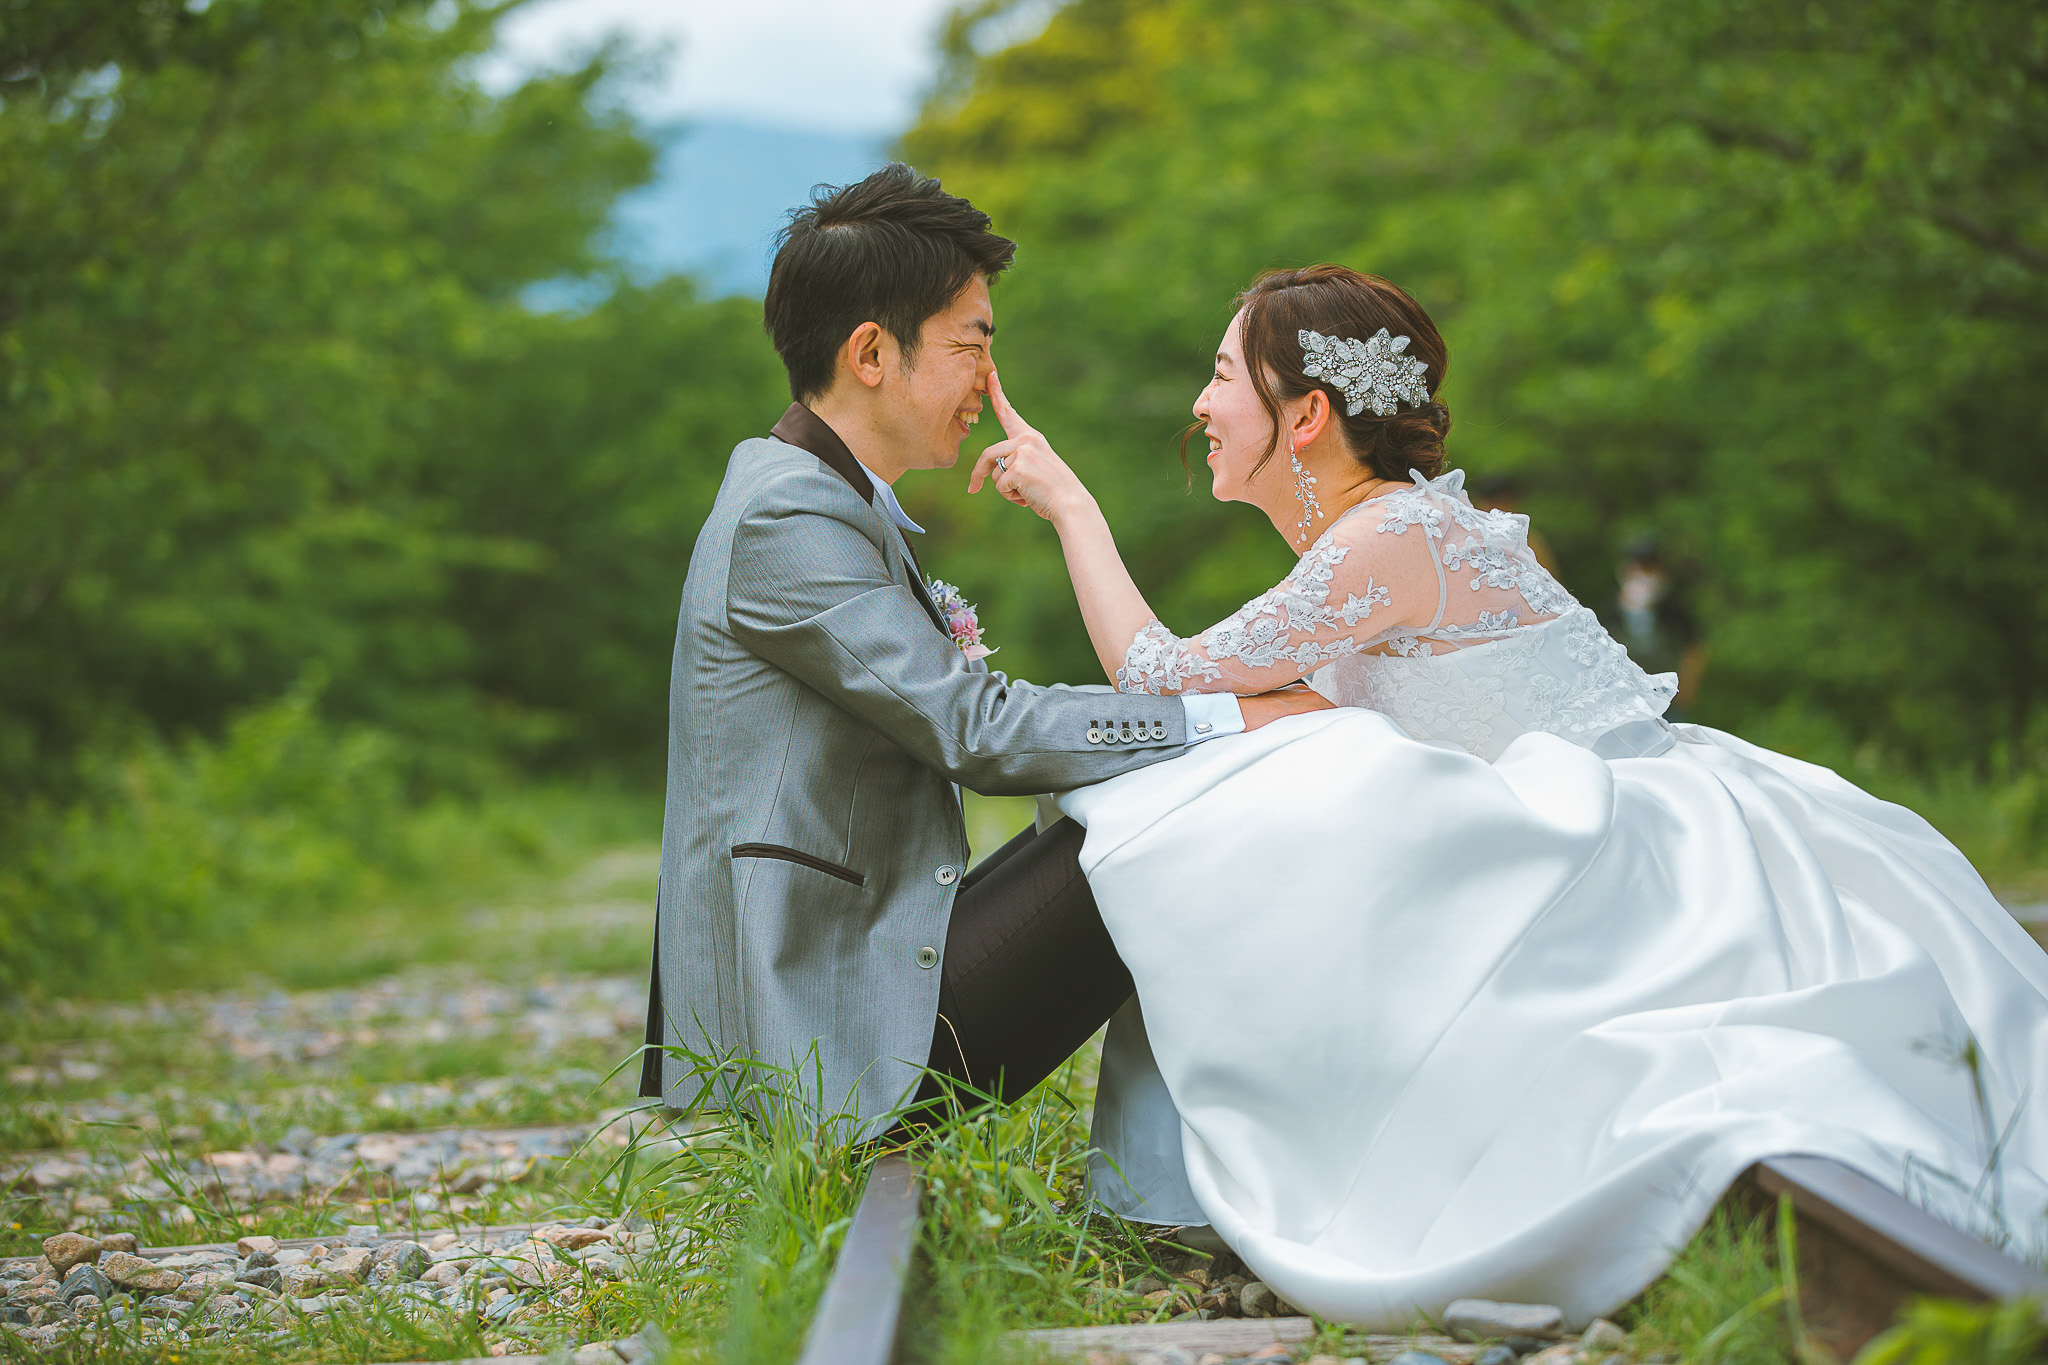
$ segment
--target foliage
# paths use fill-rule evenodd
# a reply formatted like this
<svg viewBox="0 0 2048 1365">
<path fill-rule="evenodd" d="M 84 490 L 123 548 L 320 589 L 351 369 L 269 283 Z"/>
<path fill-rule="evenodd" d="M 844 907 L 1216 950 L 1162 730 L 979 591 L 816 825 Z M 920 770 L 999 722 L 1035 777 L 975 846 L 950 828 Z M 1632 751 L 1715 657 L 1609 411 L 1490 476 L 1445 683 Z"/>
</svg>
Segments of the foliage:
<svg viewBox="0 0 2048 1365">
<path fill-rule="evenodd" d="M 493 97 L 468 76 L 505 7 L 473 0 L 216 0 L 209 4 L 0 2 L 0 868 L 0 990 L 73 986 L 99 971 L 110 990 L 196 965 L 260 923 L 306 927 L 426 869 L 401 838 L 439 794 L 492 799 L 538 764 L 648 783 L 658 774 L 674 597 L 728 449 L 780 408 L 780 373 L 749 304 L 700 301 L 684 280 L 641 287 L 619 278 L 593 245 L 617 194 L 647 176 L 653 153 L 614 98 L 636 68 L 616 51 Z M 524 302 L 537 281 L 591 280 L 588 309 L 538 312 Z M 318 712 L 298 681 L 320 677 Z"/>
<path fill-rule="evenodd" d="M 392 735 L 367 726 L 326 723 L 317 712 L 318 687 L 304 683 L 281 700 L 234 715 L 217 745 L 193 737 L 173 746 L 143 733 L 131 746 L 82 756 L 84 791 L 68 803 L 34 802 L 24 810 L 18 857 L 0 868 L 0 991 L 42 996 L 87 990 L 102 996 L 231 980 L 253 969 L 294 984 L 318 984 L 391 969 L 392 943 L 405 940 L 405 960 L 477 955 L 465 930 L 447 934 L 417 903 L 438 893 L 472 895 L 513 875 L 558 866 L 566 845 L 580 852 L 596 840 L 652 829 L 642 801 L 610 802 L 602 790 L 575 789 L 556 802 L 531 787 L 481 801 L 449 796 L 415 800 L 416 770 Z M 406 923 L 396 936 L 375 933 L 378 905 L 392 904 Z"/>
<path fill-rule="evenodd" d="M 2048 1337 L 2039 1302 L 2024 1300 L 1971 1304 L 1940 1300 L 1920 1300 L 1907 1309 L 1898 1325 L 1871 1342 L 1857 1357 L 1856 1365 L 2016 1365 L 2039 1359 L 2042 1343 Z"/>
<path fill-rule="evenodd" d="M 2039 164 L 2048 127 L 2048 18 L 2025 5 L 1692 0 L 1650 6 L 1619 0 L 1338 0 L 1249 8 L 1208 0 L 1072 0 L 1030 41 L 983 53 L 974 41 L 1017 6 L 983 4 L 952 26 L 952 69 L 904 147 L 913 160 L 985 206 L 1023 246 L 1000 295 L 1007 389 L 1099 493 L 1139 581 L 1175 629 L 1203 626 L 1279 576 L 1282 548 L 1254 512 L 1167 496 L 1179 476 L 1166 454 L 1238 288 L 1264 267 L 1333 258 L 1405 283 L 1440 320 L 1453 351 L 1454 462 L 1474 471 L 1518 470 L 1535 486 L 1528 501 L 1583 601 L 1605 607 L 1622 541 L 1651 530 L 1698 574 L 1713 655 L 1701 718 L 1738 727 L 1784 706 L 1814 718 L 1812 752 L 1841 756 L 1868 742 L 1924 770 L 1964 763 L 2025 771 L 2045 743 L 2035 650 L 2048 614 L 2041 577 L 2044 419 L 2048 259 Z M 1091 670 L 1048 531 L 1004 506 L 947 507 L 918 503 L 955 543 L 991 547 L 1003 572 L 965 586 L 1028 672 L 1083 677 Z"/>
<path fill-rule="evenodd" d="M 1794 1361 L 1793 1335 L 1783 1310 L 1784 1293 L 1771 1223 L 1766 1217 L 1745 1216 L 1726 1204 L 1715 1210 L 1703 1228 L 1621 1318 L 1631 1331 L 1631 1345 L 1637 1354 L 1673 1353 L 1688 1362 L 1760 1365 L 1766 1362 Z"/>
<path fill-rule="evenodd" d="M 732 440 L 772 419 L 778 385 L 772 355 L 745 307 L 700 304 L 681 281 L 642 290 L 622 283 L 589 314 L 533 314 L 521 301 L 534 282 L 609 271 L 592 244 L 617 194 L 648 175 L 652 151 L 610 94 L 633 68 L 614 51 L 493 98 L 467 77 L 503 6 L 411 0 L 217 0 L 211 5 L 17 2 L 0 11 L 0 803 L 69 786 L 79 749 L 140 719 L 158 732 L 217 731 L 230 711 L 280 696 L 315 661 L 328 675 L 325 705 L 341 720 L 376 723 L 459 783 L 477 758 L 534 755 L 552 740 L 597 748 L 585 764 L 658 750 L 665 630 L 693 531 Z"/>
</svg>

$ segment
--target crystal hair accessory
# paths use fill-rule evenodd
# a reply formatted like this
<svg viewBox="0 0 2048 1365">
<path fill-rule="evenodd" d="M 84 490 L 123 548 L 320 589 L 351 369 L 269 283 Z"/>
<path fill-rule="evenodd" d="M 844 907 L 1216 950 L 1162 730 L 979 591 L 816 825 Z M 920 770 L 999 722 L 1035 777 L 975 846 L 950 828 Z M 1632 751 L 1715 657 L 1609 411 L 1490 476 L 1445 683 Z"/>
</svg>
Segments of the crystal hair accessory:
<svg viewBox="0 0 2048 1365">
<path fill-rule="evenodd" d="M 1305 328 L 1297 333 L 1304 352 L 1303 372 L 1311 378 L 1320 378 L 1340 390 L 1346 399 L 1346 414 L 1354 416 L 1366 408 L 1383 417 L 1395 414 L 1401 401 L 1420 408 L 1431 399 L 1424 381 L 1428 366 L 1417 358 L 1403 354 L 1411 339 L 1406 336 L 1394 337 L 1384 327 L 1366 341 L 1327 336 Z"/>
<path fill-rule="evenodd" d="M 969 660 L 984 658 L 998 651 L 984 645 L 975 606 L 965 601 L 961 591 L 954 585 L 935 579 L 929 585 L 932 598 L 946 622 L 953 641 Z"/>
</svg>

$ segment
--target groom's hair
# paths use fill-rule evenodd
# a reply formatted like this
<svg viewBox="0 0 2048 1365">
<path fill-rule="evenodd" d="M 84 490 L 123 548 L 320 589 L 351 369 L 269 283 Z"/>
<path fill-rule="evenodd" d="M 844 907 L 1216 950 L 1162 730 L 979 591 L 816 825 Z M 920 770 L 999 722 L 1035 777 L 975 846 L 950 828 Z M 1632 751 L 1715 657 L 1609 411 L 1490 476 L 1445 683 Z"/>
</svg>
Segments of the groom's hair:
<svg viewBox="0 0 2048 1365">
<path fill-rule="evenodd" d="M 802 402 L 823 394 L 833 385 L 837 350 L 861 324 L 873 321 L 896 338 L 906 364 L 915 363 L 923 322 L 946 307 L 975 276 L 997 276 L 1010 265 L 1016 244 L 990 231 L 991 219 L 963 198 L 944 193 L 937 179 L 921 177 L 903 163 L 892 163 L 859 182 L 839 187 L 818 186 L 809 204 L 794 210 L 780 235 L 764 304 L 765 324 L 788 373 L 792 396 Z"/>
</svg>

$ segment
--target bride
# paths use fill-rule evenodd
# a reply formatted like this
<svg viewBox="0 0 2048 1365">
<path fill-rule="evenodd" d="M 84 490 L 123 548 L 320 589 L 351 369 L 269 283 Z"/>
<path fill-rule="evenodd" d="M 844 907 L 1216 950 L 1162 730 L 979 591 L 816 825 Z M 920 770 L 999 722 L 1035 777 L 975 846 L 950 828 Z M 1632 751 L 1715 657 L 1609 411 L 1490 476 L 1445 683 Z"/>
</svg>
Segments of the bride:
<svg viewBox="0 0 2048 1365">
<path fill-rule="evenodd" d="M 1284 581 L 1198 636 L 1172 634 L 1133 583 L 1089 491 L 990 383 L 1005 433 L 972 474 L 1056 526 L 1093 646 L 1121 691 L 1259 693 L 1305 680 L 1340 708 L 1294 717 L 1060 798 L 1088 832 L 1081 861 L 1139 996 L 1111 1028 L 1096 1127 L 1124 1175 L 1104 1196 L 1152 1221 L 1207 1221 L 1285 1299 L 1331 1319 L 1396 1327 L 1463 1296 L 1556 1303 L 1579 1322 L 1624 1303 L 1659 1273 L 1742 1169 L 1769 1155 L 1835 1157 L 1964 1225 L 2039 1251 L 2048 1221 L 2048 958 L 1995 901 L 1965 858 L 1922 819 L 1814 766 L 1663 715 L 1676 680 L 1646 674 L 1529 553 L 1525 516 L 1475 510 L 1444 463 L 1446 346 L 1419 304 L 1387 281 L 1327 264 L 1265 275 L 1243 295 L 1193 412 L 1207 431 L 1215 497 L 1258 506 L 1300 557 Z M 1146 1150 L 1145 1125 L 1163 1115 L 1176 1141 Z"/>
</svg>

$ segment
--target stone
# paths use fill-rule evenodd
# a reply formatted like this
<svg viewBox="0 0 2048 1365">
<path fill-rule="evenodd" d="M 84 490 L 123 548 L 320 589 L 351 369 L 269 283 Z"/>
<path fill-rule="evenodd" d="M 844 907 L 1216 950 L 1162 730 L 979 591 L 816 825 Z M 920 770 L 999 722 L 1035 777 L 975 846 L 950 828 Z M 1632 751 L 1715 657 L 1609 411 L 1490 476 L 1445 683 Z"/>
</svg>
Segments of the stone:
<svg viewBox="0 0 2048 1365">
<path fill-rule="evenodd" d="M 251 1320 L 254 1314 L 250 1307 L 233 1296 L 222 1296 L 209 1301 L 203 1311 L 207 1320 L 220 1326 L 233 1327 L 242 1325 Z"/>
<path fill-rule="evenodd" d="M 274 1255 L 277 1266 L 284 1267 L 309 1264 L 313 1259 L 310 1248 L 283 1248 Z"/>
<path fill-rule="evenodd" d="M 1602 1354 L 1619 1351 L 1627 1345 L 1627 1334 L 1616 1324 L 1604 1318 L 1596 1318 L 1589 1324 L 1581 1335 L 1581 1348 L 1589 1353 Z"/>
<path fill-rule="evenodd" d="M 185 1303 L 169 1295 L 151 1295 L 140 1302 L 138 1309 L 145 1316 L 160 1318 L 169 1318 L 181 1316 L 188 1307 Z"/>
<path fill-rule="evenodd" d="M 1245 1284 L 1238 1294 L 1239 1310 L 1245 1318 L 1263 1318 L 1276 1316 L 1279 1306 L 1279 1298 L 1271 1288 L 1262 1281 L 1254 1280 Z"/>
<path fill-rule="evenodd" d="M 281 1248 L 277 1238 L 269 1235 L 253 1235 L 237 1239 L 236 1250 L 244 1258 L 262 1258 L 258 1264 L 275 1264 L 275 1259 Z"/>
<path fill-rule="evenodd" d="M 1542 1350 L 1552 1343 L 1544 1339 L 1516 1334 L 1504 1338 L 1504 1344 L 1518 1356 L 1525 1356 Z"/>
<path fill-rule="evenodd" d="M 139 1245 L 136 1235 L 131 1233 L 102 1234 L 98 1239 L 103 1251 L 135 1254 L 139 1252 Z"/>
<path fill-rule="evenodd" d="M 115 1251 L 103 1253 L 97 1266 L 114 1285 L 139 1293 L 163 1293 L 177 1288 L 185 1278 L 178 1270 L 161 1268 L 154 1263 L 131 1253 Z"/>
<path fill-rule="evenodd" d="M 491 1301 L 483 1310 L 481 1316 L 484 1321 L 502 1321 L 508 1319 L 524 1305 L 521 1297 L 509 1293 L 505 1293 Z"/>
<path fill-rule="evenodd" d="M 600 1242 L 608 1242 L 611 1236 L 601 1229 L 589 1228 L 580 1228 L 566 1230 L 556 1241 L 556 1245 L 572 1251 L 584 1248 Z"/>
<path fill-rule="evenodd" d="M 234 1278 L 238 1283 L 258 1287 L 264 1290 L 274 1292 L 280 1288 L 283 1278 L 283 1272 L 275 1266 L 253 1266 L 237 1273 Z"/>
<path fill-rule="evenodd" d="M 173 1291 L 174 1296 L 189 1303 L 198 1303 L 228 1289 L 233 1283 L 232 1279 L 224 1273 L 212 1271 L 198 1271 L 187 1277 L 186 1282 Z"/>
<path fill-rule="evenodd" d="M 1443 1358 L 1432 1353 L 1415 1350 L 1406 1350 L 1395 1356 L 1388 1365 L 1449 1365 Z"/>
<path fill-rule="evenodd" d="M 556 1283 L 573 1275 L 573 1268 L 555 1259 L 551 1251 L 544 1244 L 531 1248 L 532 1254 L 516 1262 L 510 1272 L 512 1280 L 519 1285 L 528 1288 L 542 1288 Z"/>
<path fill-rule="evenodd" d="M 630 1278 L 630 1268 L 624 1256 L 610 1249 L 600 1249 L 584 1259 L 583 1263 L 595 1277 L 609 1281 L 621 1281 Z"/>
<path fill-rule="evenodd" d="M 1474 1365 L 1514 1365 L 1518 1358 L 1515 1352 L 1510 1346 L 1503 1344 L 1496 1344 L 1485 1347 L 1475 1359 Z"/>
<path fill-rule="evenodd" d="M 447 1261 L 433 1263 L 420 1277 L 421 1281 L 444 1288 L 453 1287 L 460 1282 L 462 1271 L 455 1263 Z"/>
<path fill-rule="evenodd" d="M 1567 1342 L 1550 1346 L 1534 1354 L 1525 1357 L 1521 1365 L 1577 1365 L 1583 1356 L 1576 1344 Z"/>
<path fill-rule="evenodd" d="M 1488 1340 L 1522 1336 L 1554 1341 L 1564 1334 L 1563 1310 L 1553 1305 L 1505 1303 L 1476 1299 L 1459 1299 L 1446 1308 L 1443 1320 L 1445 1329 L 1452 1337 L 1467 1340 Z"/>
<path fill-rule="evenodd" d="M 100 1268 L 93 1264 L 81 1264 L 73 1268 L 66 1276 L 57 1296 L 68 1303 L 82 1296 L 89 1297 L 97 1301 L 103 1301 L 115 1294 L 115 1287 Z"/>
<path fill-rule="evenodd" d="M 352 1246 L 328 1256 L 319 1267 L 327 1274 L 330 1284 L 344 1280 L 360 1284 L 366 1279 L 373 1255 L 370 1249 L 357 1246 Z"/>
<path fill-rule="evenodd" d="M 102 1244 L 96 1239 L 73 1232 L 63 1232 L 44 1240 L 43 1251 L 53 1270 L 61 1276 L 78 1264 L 96 1261 L 103 1251 Z"/>
<path fill-rule="evenodd" d="M 45 1326 L 75 1320 L 78 1314 L 71 1304 L 60 1300 L 56 1300 L 38 1304 L 27 1311 L 27 1319 L 32 1325 Z"/>
<path fill-rule="evenodd" d="M 219 1269 L 231 1264 L 234 1258 L 228 1253 L 208 1250 L 151 1258 L 153 1263 L 163 1268 L 187 1271 L 203 1268 Z"/>
<path fill-rule="evenodd" d="M 0 1323 L 22 1326 L 30 1326 L 29 1309 L 24 1305 L 10 1302 L 0 1306 Z"/>
<path fill-rule="evenodd" d="M 328 1277 L 322 1269 L 306 1265 L 294 1265 L 281 1268 L 278 1291 L 289 1298 L 304 1299 L 318 1294 L 328 1285 Z"/>
<path fill-rule="evenodd" d="M 413 1241 L 399 1241 L 385 1244 L 374 1253 L 369 1277 L 372 1283 L 386 1284 L 405 1283 L 417 1280 L 430 1268 L 432 1262 L 425 1248 Z"/>
<path fill-rule="evenodd" d="M 368 1247 L 373 1248 L 382 1243 L 384 1235 L 376 1225 L 372 1224 L 345 1225 L 343 1241 L 350 1247 Z"/>
</svg>

